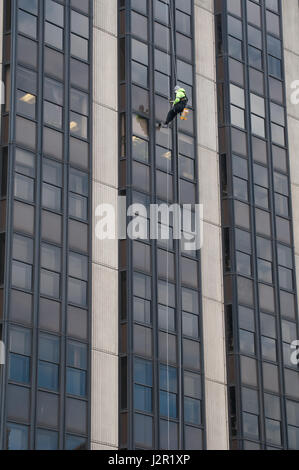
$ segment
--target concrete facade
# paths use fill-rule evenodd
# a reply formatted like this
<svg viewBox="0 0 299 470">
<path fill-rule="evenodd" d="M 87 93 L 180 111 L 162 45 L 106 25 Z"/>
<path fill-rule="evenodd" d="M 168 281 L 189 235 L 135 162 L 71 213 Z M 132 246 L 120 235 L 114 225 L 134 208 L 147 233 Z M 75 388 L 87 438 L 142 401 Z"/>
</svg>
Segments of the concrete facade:
<svg viewBox="0 0 299 470">
<path fill-rule="evenodd" d="M 298 156 L 299 146 L 299 104 L 292 103 L 291 97 L 295 90 L 292 87 L 292 83 L 299 80 L 299 43 L 297 39 L 299 36 L 299 4 L 297 0 L 282 1 L 283 13 L 283 28 L 284 44 L 285 70 L 287 101 L 288 127 L 289 137 L 290 172 L 292 197 L 293 215 L 294 239 L 297 277 L 297 290 L 299 293 L 299 160 Z M 296 96 L 298 102 L 299 100 L 299 91 Z M 299 89 L 297 82 L 296 88 Z"/>
<path fill-rule="evenodd" d="M 92 379 L 91 398 L 91 448 L 97 450 L 114 450 L 118 448 L 118 287 L 118 241 L 99 241 L 94 234 L 97 221 L 96 208 L 99 204 L 110 203 L 116 206 L 118 186 L 118 86 L 117 65 L 118 61 L 117 50 L 117 0 L 94 0 L 94 26 L 93 30 L 94 52 L 93 119 L 93 226 L 92 261 L 93 294 L 92 305 L 92 364 L 91 375 Z"/>
<path fill-rule="evenodd" d="M 206 417 L 207 433 L 207 450 L 229 450 L 228 412 L 227 397 L 225 333 L 222 258 L 222 247 L 219 168 L 217 110 L 215 42 L 214 13 L 214 0 L 195 0 L 195 34 L 196 58 L 197 105 L 199 176 L 200 202 L 204 207 L 204 234 L 203 247 L 201 251 L 202 268 L 203 326 L 203 333 L 205 364 Z"/>
</svg>

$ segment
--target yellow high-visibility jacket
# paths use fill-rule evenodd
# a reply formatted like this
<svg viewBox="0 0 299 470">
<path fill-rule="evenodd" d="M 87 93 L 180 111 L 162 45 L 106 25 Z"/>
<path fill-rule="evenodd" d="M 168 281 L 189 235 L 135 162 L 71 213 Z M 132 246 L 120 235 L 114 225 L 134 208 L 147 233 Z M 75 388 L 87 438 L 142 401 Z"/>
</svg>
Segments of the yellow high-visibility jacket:
<svg viewBox="0 0 299 470">
<path fill-rule="evenodd" d="M 174 105 L 175 105 L 181 101 L 181 100 L 187 98 L 185 89 L 181 88 L 176 92 L 176 98 L 173 104 Z"/>
</svg>

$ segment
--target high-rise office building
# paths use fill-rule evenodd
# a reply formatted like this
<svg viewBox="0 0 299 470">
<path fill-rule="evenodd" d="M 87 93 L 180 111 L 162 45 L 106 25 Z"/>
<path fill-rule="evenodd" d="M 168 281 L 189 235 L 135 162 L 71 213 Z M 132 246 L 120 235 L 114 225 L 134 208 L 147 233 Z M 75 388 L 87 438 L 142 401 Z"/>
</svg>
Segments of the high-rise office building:
<svg viewBox="0 0 299 470">
<path fill-rule="evenodd" d="M 97 450 L 140 449 L 299 449 L 299 373 L 294 342 L 299 338 L 298 322 L 299 212 L 299 103 L 297 90 L 299 77 L 299 5 L 297 0 L 4 0 L 0 2 L 1 71 L 4 95 L 1 113 L 0 194 L 0 334 L 7 355 L 1 369 L 0 396 L 0 449 L 93 449 Z M 111 205 L 117 212 L 126 200 L 127 209 L 137 203 L 146 228 L 151 225 L 150 208 L 153 204 L 203 205 L 202 249 L 190 251 L 185 226 L 180 240 L 172 217 L 170 227 L 159 225 L 166 238 L 150 236 L 100 238 L 99 225 Z M 158 123 L 166 118 L 176 84 L 187 90 L 189 115 L 185 122 L 178 117 L 170 127 L 158 129 Z M 136 212 L 136 208 L 126 216 L 128 225 Z"/>
</svg>

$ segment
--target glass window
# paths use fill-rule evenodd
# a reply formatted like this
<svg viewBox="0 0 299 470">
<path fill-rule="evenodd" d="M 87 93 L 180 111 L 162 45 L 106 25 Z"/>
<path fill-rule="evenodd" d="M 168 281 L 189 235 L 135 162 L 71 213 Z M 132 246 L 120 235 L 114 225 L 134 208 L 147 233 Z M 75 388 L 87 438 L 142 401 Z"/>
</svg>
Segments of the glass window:
<svg viewBox="0 0 299 470">
<path fill-rule="evenodd" d="M 144 356 L 151 356 L 152 354 L 152 331 L 149 329 L 135 324 L 134 329 L 134 351 L 138 354 L 140 354 Z"/>
<path fill-rule="evenodd" d="M 15 230 L 32 235 L 34 231 L 34 208 L 31 206 L 17 202 L 14 202 L 14 226 Z"/>
<path fill-rule="evenodd" d="M 38 11 L 38 0 L 19 0 L 19 8 L 21 8 L 24 10 L 28 11 L 33 14 L 37 15 Z"/>
<path fill-rule="evenodd" d="M 266 437 L 267 441 L 277 445 L 281 445 L 281 423 L 270 419 L 266 419 Z"/>
<path fill-rule="evenodd" d="M 15 171 L 16 171 L 27 176 L 34 177 L 35 175 L 35 155 L 22 149 L 16 148 L 15 155 Z"/>
<path fill-rule="evenodd" d="M 63 49 L 63 30 L 60 28 L 46 21 L 45 26 L 45 43 L 54 47 L 61 50 Z"/>
<path fill-rule="evenodd" d="M 198 266 L 197 262 L 186 258 L 182 258 L 181 261 L 181 266 L 182 284 L 186 285 L 191 287 L 198 288 Z"/>
<path fill-rule="evenodd" d="M 64 7 L 56 2 L 52 0 L 46 0 L 45 5 L 45 16 L 47 20 L 62 27 L 64 26 Z"/>
<path fill-rule="evenodd" d="M 160 447 L 161 449 L 170 450 L 178 449 L 178 424 L 170 421 L 163 420 L 160 420 Z"/>
<path fill-rule="evenodd" d="M 6 429 L 6 448 L 9 450 L 28 450 L 28 444 L 29 430 L 27 426 L 20 425 L 11 423 L 8 423 Z"/>
<path fill-rule="evenodd" d="M 21 36 L 18 36 L 17 51 L 17 56 L 18 62 L 31 67 L 36 68 L 37 66 L 37 43 L 31 40 Z"/>
<path fill-rule="evenodd" d="M 57 432 L 38 429 L 36 433 L 36 444 L 35 449 L 38 450 L 57 450 L 58 448 L 58 434 Z"/>
<path fill-rule="evenodd" d="M 73 56 L 87 61 L 88 60 L 89 50 L 89 46 L 88 41 L 74 34 L 71 34 L 71 53 Z"/>
<path fill-rule="evenodd" d="M 18 10 L 18 28 L 19 32 L 20 32 L 35 39 L 37 38 L 37 19 L 34 15 L 29 14 L 22 10 Z"/>
<path fill-rule="evenodd" d="M 33 240 L 29 238 L 14 234 L 13 239 L 13 258 L 22 262 L 32 264 L 33 262 Z"/>
<path fill-rule="evenodd" d="M 183 342 L 183 355 L 184 367 L 194 369 L 200 369 L 200 347 L 199 343 L 190 340 L 184 339 Z"/>
<path fill-rule="evenodd" d="M 252 437 L 256 439 L 259 439 L 259 423 L 258 416 L 249 414 L 247 413 L 243 413 L 243 426 L 244 434 L 249 437 Z"/>
<path fill-rule="evenodd" d="M 16 142 L 26 147 L 31 150 L 35 150 L 36 146 L 36 124 L 26 119 L 17 116 L 16 121 Z"/>
<path fill-rule="evenodd" d="M 135 428 L 134 436 L 135 444 L 143 448 L 152 448 L 153 442 L 153 418 L 139 414 L 134 414 L 134 430 Z"/>
<path fill-rule="evenodd" d="M 70 100 L 71 102 L 71 109 L 83 115 L 88 115 L 89 113 L 89 107 L 88 96 L 87 94 L 73 88 L 71 90 Z"/>
<path fill-rule="evenodd" d="M 135 384 L 134 387 L 134 408 L 139 411 L 144 411 L 149 413 L 152 412 L 152 389 L 139 385 Z"/>
<path fill-rule="evenodd" d="M 30 290 L 32 289 L 32 267 L 33 266 L 22 263 L 13 260 L 12 265 L 12 285 L 21 289 Z"/>
<path fill-rule="evenodd" d="M 276 346 L 276 341 L 272 339 L 266 337 L 262 337 L 262 352 L 263 358 L 271 361 L 276 362 L 277 361 Z"/>
<path fill-rule="evenodd" d="M 46 74 L 52 76 L 57 79 L 62 81 L 64 76 L 64 58 L 63 54 L 59 53 L 59 52 L 49 48 L 45 47 L 44 52 L 44 69 Z"/>
<path fill-rule="evenodd" d="M 183 335 L 195 338 L 198 338 L 199 334 L 199 323 L 198 316 L 184 312 L 183 313 L 182 315 L 183 319 Z"/>
<path fill-rule="evenodd" d="M 240 330 L 239 332 L 240 344 L 240 351 L 244 353 L 248 353 L 254 355 L 255 353 L 255 336 L 254 334 L 244 330 Z"/>
<path fill-rule="evenodd" d="M 39 361 L 38 368 L 38 386 L 45 389 L 53 391 L 57 391 L 58 390 L 59 382 L 59 366 L 55 364 Z"/>
<path fill-rule="evenodd" d="M 266 363 L 264 363 L 263 366 L 264 382 L 264 386 L 266 390 L 274 392 L 279 393 L 279 386 L 278 371 L 278 367 L 274 365 Z"/>
<path fill-rule="evenodd" d="M 166 333 L 162 332 L 159 332 L 159 356 L 160 360 L 170 362 L 174 364 L 178 363 L 177 362 L 177 341 L 176 336 Z"/>
<path fill-rule="evenodd" d="M 38 392 L 37 401 L 37 424 L 43 426 L 56 428 L 58 426 L 59 414 L 59 397 L 53 394 L 42 392 Z"/>
<path fill-rule="evenodd" d="M 59 298 L 60 296 L 60 275 L 53 272 L 47 271 L 43 269 L 42 269 L 40 273 L 40 288 L 41 294 L 51 297 L 55 298 Z"/>
<path fill-rule="evenodd" d="M 35 96 L 30 93 L 24 91 L 18 90 L 17 91 L 17 112 L 26 116 L 30 118 L 35 119 L 36 117 L 36 96 Z"/>
<path fill-rule="evenodd" d="M 88 17 L 80 14 L 73 10 L 71 12 L 71 31 L 80 35 L 88 39 L 89 37 L 89 21 Z"/>
<path fill-rule="evenodd" d="M 148 38 L 148 22 L 147 18 L 133 11 L 131 13 L 131 33 L 145 40 L 149 39 Z"/>
<path fill-rule="evenodd" d="M 49 269 L 55 271 L 60 272 L 61 268 L 61 249 L 55 246 L 46 244 L 43 244 L 41 250 L 41 266 L 47 269 Z"/>
<path fill-rule="evenodd" d="M 75 86 L 84 90 L 88 91 L 89 87 L 89 66 L 75 59 L 71 59 L 70 62 L 70 72 L 71 84 Z"/>
<path fill-rule="evenodd" d="M 61 211 L 62 191 L 61 189 L 45 183 L 43 183 L 42 190 L 42 201 L 43 207 L 54 210 L 55 211 Z"/>
<path fill-rule="evenodd" d="M 15 177 L 14 196 L 17 198 L 32 202 L 34 201 L 34 182 L 32 179 L 22 175 L 16 174 L 15 173 Z"/>
<path fill-rule="evenodd" d="M 248 357 L 242 356 L 241 357 L 241 375 L 242 383 L 254 386 L 257 386 L 257 367 L 256 360 L 253 359 Z"/>
<path fill-rule="evenodd" d="M 49 101 L 50 101 L 59 105 L 63 105 L 63 98 L 64 100 L 63 91 L 63 85 L 56 81 L 49 78 L 45 77 L 44 86 L 44 98 Z"/>
<path fill-rule="evenodd" d="M 66 441 L 65 446 L 66 450 L 86 450 L 87 448 L 87 443 L 86 438 L 68 435 L 66 437 Z"/>
<path fill-rule="evenodd" d="M 87 304 L 87 283 L 76 279 L 69 277 L 68 284 L 68 298 L 70 303 L 73 303 L 79 305 L 86 306 Z"/>
<path fill-rule="evenodd" d="M 188 15 L 178 10 L 176 10 L 176 29 L 181 32 L 187 35 L 191 35 L 191 17 Z"/>
<path fill-rule="evenodd" d="M 132 59 L 137 61 L 144 65 L 148 65 L 148 46 L 134 39 L 131 40 L 132 54 Z"/>
<path fill-rule="evenodd" d="M 266 11 L 266 19 L 267 31 L 278 36 L 280 35 L 280 31 L 279 16 L 269 11 Z"/>
<path fill-rule="evenodd" d="M 258 392 L 254 390 L 243 387 L 242 388 L 242 404 L 243 410 L 249 413 L 250 413 L 258 415 L 259 413 L 259 403 Z"/>
<path fill-rule="evenodd" d="M 241 41 L 230 36 L 228 38 L 228 43 L 229 55 L 235 58 L 235 59 L 242 60 L 243 56 L 243 50 L 242 43 Z"/>
<path fill-rule="evenodd" d="M 73 135 L 76 135 L 82 138 L 87 139 L 88 137 L 88 118 L 74 112 L 70 112 L 70 130 Z"/>
</svg>

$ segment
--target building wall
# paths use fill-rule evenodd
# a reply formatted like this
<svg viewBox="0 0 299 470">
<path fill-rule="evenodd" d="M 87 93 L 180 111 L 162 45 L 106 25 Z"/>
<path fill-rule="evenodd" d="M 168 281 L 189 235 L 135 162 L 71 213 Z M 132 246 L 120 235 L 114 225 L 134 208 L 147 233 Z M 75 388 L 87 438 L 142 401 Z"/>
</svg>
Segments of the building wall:
<svg viewBox="0 0 299 470">
<path fill-rule="evenodd" d="M 299 161 L 298 157 L 299 139 L 299 104 L 293 104 L 291 101 L 291 96 L 294 91 L 291 86 L 294 81 L 299 80 L 299 46 L 298 42 L 299 32 L 299 3 L 295 0 L 290 0 L 287 2 L 282 2 L 283 12 L 284 42 L 285 70 L 287 107 L 288 121 L 289 143 L 290 173 L 293 211 L 294 241 L 297 278 L 297 292 L 299 292 Z"/>
<path fill-rule="evenodd" d="M 92 449 L 116 449 L 118 445 L 118 241 L 100 241 L 95 236 L 95 225 L 97 221 L 95 214 L 96 207 L 103 203 L 110 203 L 116 207 L 118 188 L 118 113 L 117 107 L 118 99 L 117 72 L 117 0 L 94 0 L 94 26 L 93 30 L 94 46 L 93 122 L 93 220 L 92 275 L 93 279 L 92 322 L 91 418 L 91 443 Z"/>
<path fill-rule="evenodd" d="M 195 28 L 196 62 L 198 125 L 197 133 L 198 143 L 200 203 L 204 205 L 204 237 L 201 255 L 202 285 L 205 374 L 207 445 L 208 450 L 218 449 L 225 450 L 229 447 L 226 381 L 226 366 L 225 337 L 222 265 L 221 218 L 220 203 L 219 165 L 218 142 L 216 82 L 215 46 L 214 21 L 214 2 L 210 0 L 195 0 Z"/>
</svg>

